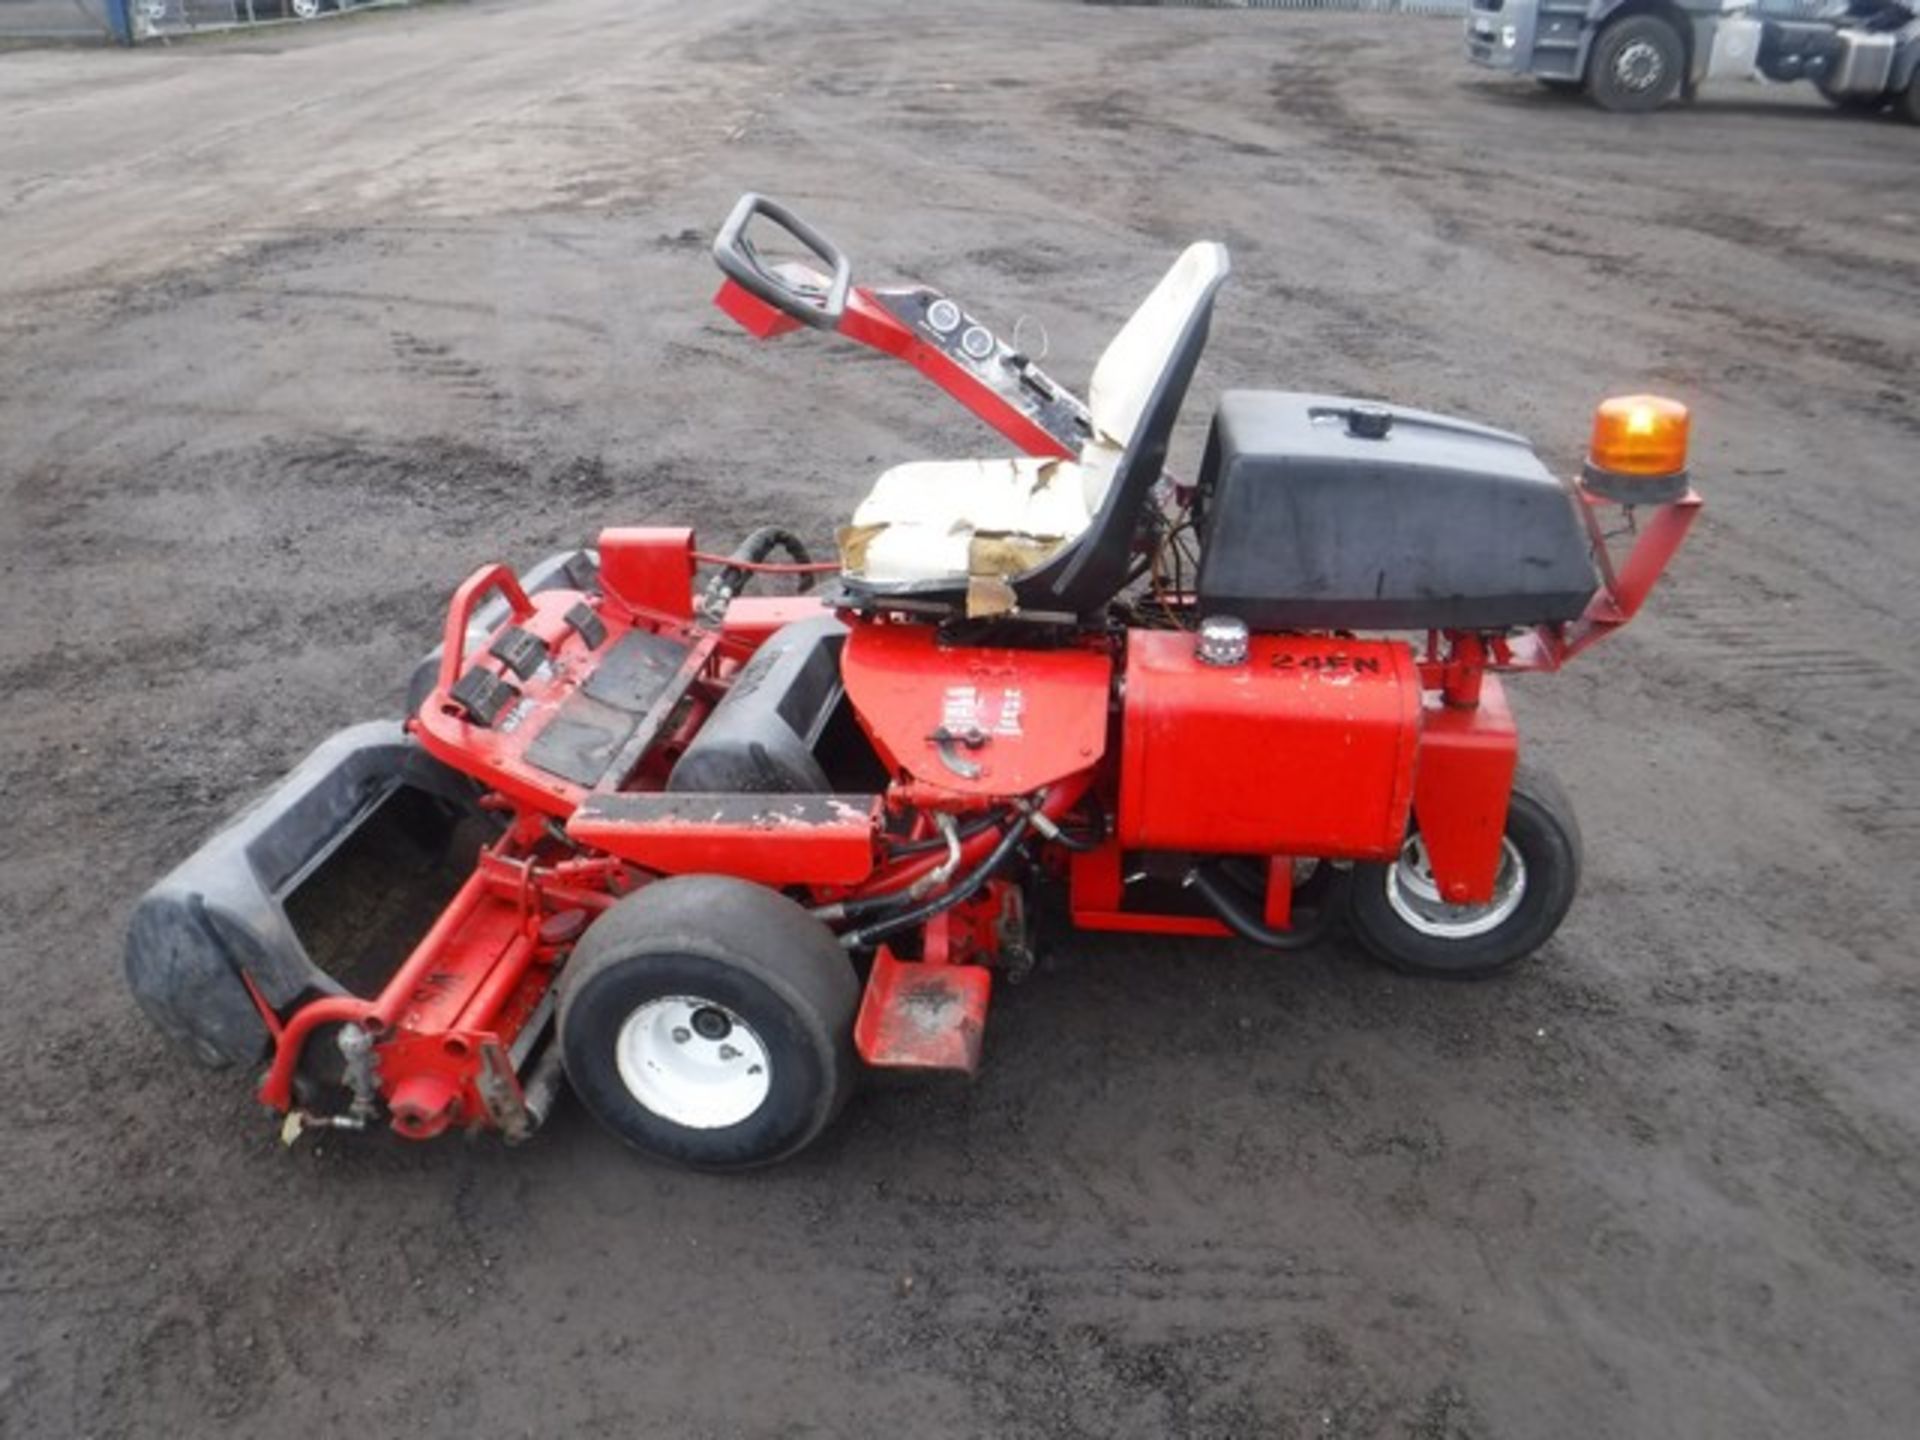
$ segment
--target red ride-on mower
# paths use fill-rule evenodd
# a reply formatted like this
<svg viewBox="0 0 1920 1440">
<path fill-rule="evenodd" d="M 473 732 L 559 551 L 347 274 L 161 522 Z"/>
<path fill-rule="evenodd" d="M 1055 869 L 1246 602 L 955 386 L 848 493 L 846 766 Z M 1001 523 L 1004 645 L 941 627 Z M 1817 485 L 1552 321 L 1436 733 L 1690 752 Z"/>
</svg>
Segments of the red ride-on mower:
<svg viewBox="0 0 1920 1440">
<path fill-rule="evenodd" d="M 1228 256 L 1214 243 L 1189 248 L 1114 339 L 1081 401 L 938 291 L 853 287 L 846 257 L 783 207 L 748 195 L 717 237 L 721 308 L 756 337 L 823 329 L 907 361 L 1013 442 L 1019 457 L 905 464 L 883 474 L 840 534 L 838 560 L 818 565 L 788 531 L 765 529 L 727 557 L 701 552 L 690 529 L 617 528 L 524 574 L 490 564 L 459 586 L 408 718 L 345 730 L 151 891 L 132 917 L 127 974 L 146 1013 L 209 1064 L 266 1065 L 260 1096 L 300 1128 L 391 1126 L 412 1139 L 485 1126 L 522 1139 L 544 1119 L 563 1075 L 598 1120 L 636 1148 L 704 1168 L 734 1168 L 791 1156 L 824 1130 L 865 1066 L 970 1072 L 978 1065 L 994 975 L 1029 968 L 1034 888 L 1055 885 L 1080 929 L 1230 936 L 1283 951 L 1316 941 L 1340 922 L 1387 964 L 1426 976 L 1479 977 L 1511 965 L 1551 937 L 1574 898 L 1581 846 L 1566 797 L 1544 773 L 1522 765 L 1500 674 L 1553 668 L 1632 619 L 1700 510 L 1686 477 L 1686 410 L 1650 396 L 1604 403 L 1581 478 L 1557 481 L 1520 437 L 1437 415 L 1326 395 L 1229 391 L 1190 482 L 1165 470 L 1169 437 L 1203 348 Z M 775 264 L 748 237 L 756 229 L 814 257 Z M 804 594 L 739 593 L 766 574 L 798 576 Z M 1617 568 L 1604 535 L 1609 524 L 1638 536 Z"/>
</svg>

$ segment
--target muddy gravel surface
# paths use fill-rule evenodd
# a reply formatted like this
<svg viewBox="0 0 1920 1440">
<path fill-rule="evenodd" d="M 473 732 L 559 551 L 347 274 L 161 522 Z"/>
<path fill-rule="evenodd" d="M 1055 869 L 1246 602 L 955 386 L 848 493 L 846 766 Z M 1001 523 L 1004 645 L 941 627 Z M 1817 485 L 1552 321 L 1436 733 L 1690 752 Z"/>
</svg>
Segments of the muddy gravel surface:
<svg viewBox="0 0 1920 1440">
<path fill-rule="evenodd" d="M 0 574 L 9 603 L 0 635 L 0 981 L 0 1434 L 1351 1436 L 1908 1436 L 1920 1402 L 1920 1076 L 1913 891 L 1920 852 L 1920 395 L 1920 129 L 1833 115 L 1813 95 L 1736 89 L 1652 118 L 1614 118 L 1463 63 L 1456 21 L 1025 4 L 548 2 L 440 8 L 135 54 L 39 52 L 0 56 Z M 1072 383 L 1181 244 L 1220 238 L 1236 264 L 1178 449 L 1186 466 L 1216 391 L 1253 384 L 1377 394 L 1525 430 L 1566 467 L 1600 394 L 1654 386 L 1693 404 L 1704 527 L 1641 624 L 1567 673 L 1515 685 L 1530 756 L 1562 777 L 1586 828 L 1585 889 L 1565 929 L 1532 965 L 1478 987 L 1407 982 L 1336 942 L 1290 957 L 1229 945 L 1070 937 L 997 1005 L 974 1085 L 871 1084 L 813 1152 L 750 1179 L 702 1179 L 636 1161 L 567 1104 L 536 1142 L 277 1141 L 243 1074 L 202 1072 L 143 1023 L 120 982 L 120 931 L 142 887 L 336 726 L 397 710 L 457 579 L 487 558 L 528 562 L 609 522 L 692 521 L 716 544 L 777 517 L 822 540 L 884 465 L 998 450 L 998 441 L 903 369 L 808 335 L 759 346 L 713 312 L 706 238 L 745 187 L 773 189 L 836 235 L 866 278 L 937 281 L 1001 327 L 1043 321 L 1055 372 Z"/>
</svg>

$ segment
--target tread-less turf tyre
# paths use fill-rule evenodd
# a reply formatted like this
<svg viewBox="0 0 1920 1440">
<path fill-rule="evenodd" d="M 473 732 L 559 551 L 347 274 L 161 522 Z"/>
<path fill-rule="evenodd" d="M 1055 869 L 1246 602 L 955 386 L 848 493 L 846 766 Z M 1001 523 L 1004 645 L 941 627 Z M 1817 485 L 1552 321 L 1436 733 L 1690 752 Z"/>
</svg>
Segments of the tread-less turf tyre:
<svg viewBox="0 0 1920 1440">
<path fill-rule="evenodd" d="M 792 1156 L 816 1138 L 838 1114 L 852 1089 L 857 1068 L 851 1036 L 860 990 L 851 962 L 830 931 L 793 901 L 760 886 L 725 876 L 689 876 L 664 879 L 617 903 L 587 929 L 559 980 L 559 1035 L 567 1077 L 586 1109 L 623 1141 L 645 1153 L 704 1170 L 732 1170 L 767 1164 Z"/>
<path fill-rule="evenodd" d="M 1410 974 L 1455 979 L 1479 979 L 1507 968 L 1539 948 L 1562 923 L 1577 890 L 1582 858 L 1581 838 L 1569 800 L 1552 776 L 1523 765 L 1517 772 L 1511 797 L 1494 899 L 1481 906 L 1453 906 L 1440 901 L 1417 830 L 1411 834 L 1398 862 L 1354 866 L 1349 913 L 1355 933 L 1368 950 L 1393 968 Z"/>
<path fill-rule="evenodd" d="M 1685 76 L 1685 50 L 1680 36 L 1671 23 L 1655 14 L 1634 14 L 1606 25 L 1595 43 L 1588 64 L 1587 92 L 1602 108 L 1617 112 L 1646 112 L 1661 108 L 1679 95 Z"/>
</svg>

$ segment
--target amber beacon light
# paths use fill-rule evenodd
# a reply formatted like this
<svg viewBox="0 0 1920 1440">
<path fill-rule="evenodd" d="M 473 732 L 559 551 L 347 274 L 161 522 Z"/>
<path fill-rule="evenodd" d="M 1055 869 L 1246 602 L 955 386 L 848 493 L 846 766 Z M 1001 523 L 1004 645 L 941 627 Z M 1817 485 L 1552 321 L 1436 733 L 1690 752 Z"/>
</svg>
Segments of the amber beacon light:
<svg viewBox="0 0 1920 1440">
<path fill-rule="evenodd" d="M 1621 504 L 1658 504 L 1679 500 L 1688 490 L 1689 411 L 1683 403 L 1658 396 L 1634 395 L 1605 399 L 1596 409 L 1583 479 L 1588 491 Z"/>
</svg>

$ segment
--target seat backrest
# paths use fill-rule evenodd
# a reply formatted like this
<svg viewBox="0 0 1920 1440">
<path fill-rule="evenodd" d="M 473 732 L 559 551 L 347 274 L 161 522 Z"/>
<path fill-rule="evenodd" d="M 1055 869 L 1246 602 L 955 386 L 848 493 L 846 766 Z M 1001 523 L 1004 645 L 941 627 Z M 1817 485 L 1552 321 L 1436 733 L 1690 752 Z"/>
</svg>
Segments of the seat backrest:
<svg viewBox="0 0 1920 1440">
<path fill-rule="evenodd" d="M 1163 471 L 1172 432 L 1208 337 L 1214 297 L 1231 270 L 1225 247 L 1211 241 L 1190 245 L 1110 344 L 1095 369 L 1088 394 L 1097 445 L 1104 441 L 1123 450 L 1099 508 L 1085 532 L 1045 563 L 1013 581 L 1022 608 L 1089 615 L 1101 610 L 1125 582 L 1132 560 L 1132 542 L 1153 488 Z"/>
<path fill-rule="evenodd" d="M 1123 450 L 1131 441 L 1159 378 L 1166 370 L 1194 313 L 1209 304 L 1213 293 L 1229 269 L 1226 250 L 1215 242 L 1198 242 L 1187 247 L 1104 350 L 1092 373 L 1087 400 L 1097 438 Z"/>
</svg>

